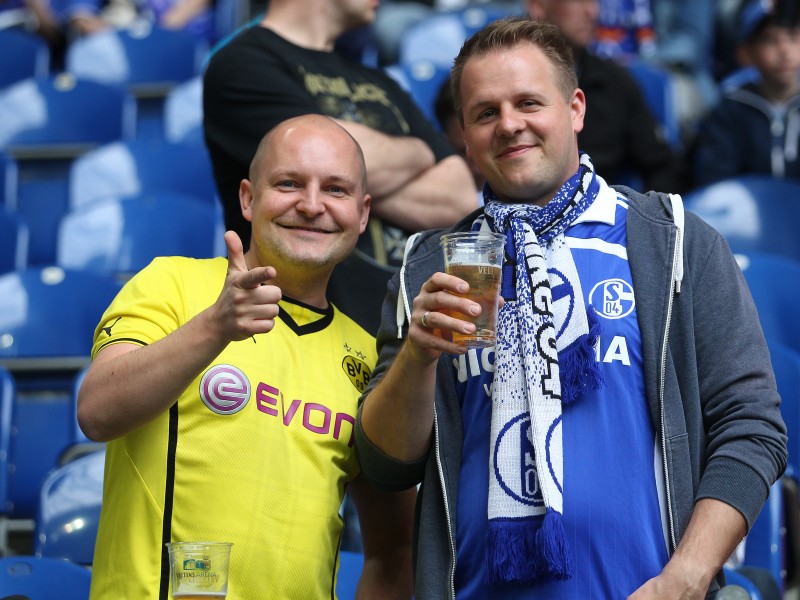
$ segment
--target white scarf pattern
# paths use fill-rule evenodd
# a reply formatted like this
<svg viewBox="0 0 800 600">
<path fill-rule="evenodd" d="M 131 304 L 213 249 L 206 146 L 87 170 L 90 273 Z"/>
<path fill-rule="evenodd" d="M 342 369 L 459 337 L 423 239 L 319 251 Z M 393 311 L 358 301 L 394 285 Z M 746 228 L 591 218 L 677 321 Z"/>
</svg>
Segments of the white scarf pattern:
<svg viewBox="0 0 800 600">
<path fill-rule="evenodd" d="M 498 333 L 492 403 L 487 548 L 487 579 L 492 582 L 569 578 L 573 572 L 571 553 L 563 532 L 563 455 L 561 435 L 562 403 L 569 403 L 602 384 L 593 349 L 599 329 L 595 313 L 587 313 L 577 271 L 563 233 L 594 200 L 599 189 L 588 155 L 582 153 L 579 170 L 544 208 L 530 204 L 511 204 L 498 201 L 487 186 L 484 192 L 486 200 L 485 221 L 479 217 L 473 228 L 488 228 L 508 234 L 513 250 L 507 242 L 507 258 L 517 266 L 504 268 L 503 287 L 506 301 L 498 316 Z"/>
</svg>

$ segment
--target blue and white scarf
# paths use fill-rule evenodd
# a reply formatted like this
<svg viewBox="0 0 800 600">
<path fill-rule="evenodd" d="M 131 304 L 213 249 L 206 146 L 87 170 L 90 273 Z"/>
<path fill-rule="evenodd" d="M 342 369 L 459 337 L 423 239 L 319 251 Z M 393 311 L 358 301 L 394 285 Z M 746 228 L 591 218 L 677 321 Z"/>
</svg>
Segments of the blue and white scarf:
<svg viewBox="0 0 800 600">
<path fill-rule="evenodd" d="M 577 271 L 563 232 L 592 204 L 600 188 L 588 156 L 582 153 L 578 170 L 546 206 L 500 202 L 486 186 L 485 219 L 479 217 L 472 229 L 488 228 L 507 234 L 506 255 L 510 263 L 503 272 L 503 296 L 507 299 L 499 314 L 492 402 L 487 549 L 487 577 L 490 582 L 569 578 L 573 573 L 571 554 L 563 529 L 563 455 L 561 435 L 562 403 L 569 403 L 602 384 L 593 352 L 599 329 L 598 319 L 592 310 L 587 314 Z M 503 481 L 502 473 L 520 473 L 520 481 Z M 506 435 L 513 429 L 522 435 Z"/>
</svg>

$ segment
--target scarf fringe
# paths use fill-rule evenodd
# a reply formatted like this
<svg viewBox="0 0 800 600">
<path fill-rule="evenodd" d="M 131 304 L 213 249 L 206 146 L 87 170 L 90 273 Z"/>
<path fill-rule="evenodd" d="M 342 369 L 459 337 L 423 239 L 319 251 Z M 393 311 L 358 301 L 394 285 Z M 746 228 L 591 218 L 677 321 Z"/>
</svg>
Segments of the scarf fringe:
<svg viewBox="0 0 800 600">
<path fill-rule="evenodd" d="M 563 525 L 562 515 L 553 509 L 548 508 L 541 527 L 536 534 L 537 546 L 540 550 L 543 563 L 551 577 L 561 580 L 570 578 L 574 573 L 574 565 L 570 548 L 567 543 Z"/>
<path fill-rule="evenodd" d="M 545 574 L 551 579 L 565 580 L 574 575 L 574 563 L 563 526 L 562 514 L 548 508 L 543 518 L 537 517 L 535 526 L 529 519 L 504 521 L 498 520 L 490 521 L 486 534 L 487 552 L 486 583 L 523 582 L 533 582 Z"/>
<path fill-rule="evenodd" d="M 487 562 L 486 579 L 488 583 L 498 583 L 515 581 L 524 582 L 530 582 L 535 580 L 537 575 L 538 554 L 537 541 L 538 528 L 532 525 L 529 519 L 506 521 L 489 521 L 486 538 L 487 548 Z"/>
<path fill-rule="evenodd" d="M 588 305 L 587 316 L 589 331 L 588 335 L 582 336 L 568 348 L 558 351 L 562 399 L 562 404 L 569 404 L 583 396 L 586 392 L 599 389 L 603 385 L 603 380 L 599 365 L 596 359 L 595 346 L 602 326 L 594 308 Z"/>
</svg>

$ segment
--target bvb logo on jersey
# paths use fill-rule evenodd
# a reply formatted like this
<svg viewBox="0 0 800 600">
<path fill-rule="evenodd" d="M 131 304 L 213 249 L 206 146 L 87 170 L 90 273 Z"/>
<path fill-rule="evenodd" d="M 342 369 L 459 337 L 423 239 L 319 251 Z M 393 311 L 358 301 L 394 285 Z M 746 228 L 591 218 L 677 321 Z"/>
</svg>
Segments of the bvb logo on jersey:
<svg viewBox="0 0 800 600">
<path fill-rule="evenodd" d="M 359 392 L 363 392 L 366 388 L 371 376 L 371 370 L 365 362 L 351 355 L 346 355 L 343 359 L 342 364 L 342 368 L 347 375 L 351 382 Z"/>
</svg>

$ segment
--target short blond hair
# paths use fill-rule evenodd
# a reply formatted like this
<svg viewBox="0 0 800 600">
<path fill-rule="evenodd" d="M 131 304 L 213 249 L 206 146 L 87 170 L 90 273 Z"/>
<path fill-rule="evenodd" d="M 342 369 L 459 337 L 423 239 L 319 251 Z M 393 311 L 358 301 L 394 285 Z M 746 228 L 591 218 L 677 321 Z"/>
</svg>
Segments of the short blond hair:
<svg viewBox="0 0 800 600">
<path fill-rule="evenodd" d="M 554 68 L 557 85 L 567 101 L 578 86 L 572 49 L 557 26 L 546 22 L 532 19 L 528 17 L 511 17 L 494 21 L 468 39 L 463 45 L 455 60 L 451 73 L 451 82 L 454 105 L 460 121 L 463 125 L 462 102 L 460 90 L 460 82 L 465 65 L 471 57 L 485 55 L 494 50 L 514 48 L 522 44 L 528 43 L 540 48 Z"/>
</svg>

